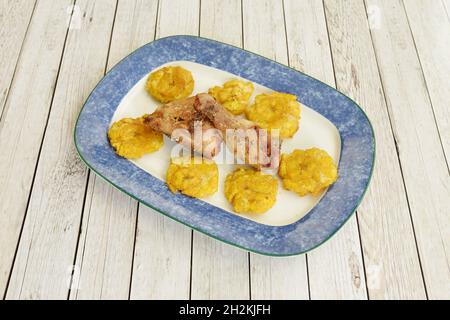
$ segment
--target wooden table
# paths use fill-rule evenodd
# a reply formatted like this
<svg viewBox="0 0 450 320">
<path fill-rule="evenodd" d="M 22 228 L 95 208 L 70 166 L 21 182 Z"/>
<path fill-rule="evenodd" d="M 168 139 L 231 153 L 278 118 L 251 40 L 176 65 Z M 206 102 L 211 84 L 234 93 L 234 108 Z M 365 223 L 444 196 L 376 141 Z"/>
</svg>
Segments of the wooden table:
<svg viewBox="0 0 450 320">
<path fill-rule="evenodd" d="M 427 299 L 450 298 L 450 0 L 324 0 L 118 0 L 19 0 L 1 0 L 0 8 L 0 291 L 5 299 L 88 299 L 93 298 L 144 299 L 215 299 L 219 298 L 254 299 Z M 377 139 L 376 167 L 370 187 L 357 212 L 332 240 L 308 254 L 287 258 L 271 258 L 248 253 L 214 240 L 164 217 L 113 188 L 87 169 L 76 153 L 73 141 L 74 123 L 85 99 L 104 74 L 122 58 L 140 46 L 155 39 L 175 34 L 198 35 L 236 45 L 305 72 L 335 87 L 359 103 L 372 121 Z"/>
</svg>

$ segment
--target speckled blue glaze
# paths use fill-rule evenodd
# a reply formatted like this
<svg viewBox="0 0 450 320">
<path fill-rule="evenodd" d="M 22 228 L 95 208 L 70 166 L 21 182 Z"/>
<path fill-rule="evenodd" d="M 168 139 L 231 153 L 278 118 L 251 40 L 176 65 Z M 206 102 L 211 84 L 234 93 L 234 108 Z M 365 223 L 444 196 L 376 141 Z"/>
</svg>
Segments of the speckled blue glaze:
<svg viewBox="0 0 450 320">
<path fill-rule="evenodd" d="M 364 112 L 349 98 L 321 82 L 281 64 L 241 49 L 211 40 L 190 36 L 172 36 L 149 43 L 129 55 L 113 68 L 100 82 L 88 98 L 79 116 L 75 130 L 75 143 L 81 157 L 91 169 L 118 188 L 145 204 L 178 221 L 215 238 L 251 251 L 268 255 L 291 255 L 303 253 L 316 247 L 328 239 L 343 225 L 356 209 L 362 198 L 369 183 L 374 162 L 375 142 L 372 127 Z M 278 91 L 287 92 L 297 95 L 299 101 L 307 105 L 329 119 L 338 128 L 341 138 L 341 157 L 339 167 L 339 178 L 320 201 L 305 217 L 294 223 L 284 226 L 268 226 L 257 223 L 228 212 L 197 199 L 171 193 L 163 182 L 124 159 L 116 155 L 108 142 L 106 133 L 111 119 L 121 100 L 132 87 L 151 70 L 165 63 L 178 60 L 187 60 L 224 70 Z"/>
</svg>

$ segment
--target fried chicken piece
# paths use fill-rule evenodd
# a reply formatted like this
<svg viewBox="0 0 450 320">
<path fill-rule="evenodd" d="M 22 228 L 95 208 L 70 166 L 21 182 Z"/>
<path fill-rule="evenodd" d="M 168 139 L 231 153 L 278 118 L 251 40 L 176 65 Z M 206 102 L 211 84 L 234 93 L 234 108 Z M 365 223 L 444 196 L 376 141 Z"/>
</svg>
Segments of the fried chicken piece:
<svg viewBox="0 0 450 320">
<path fill-rule="evenodd" d="M 196 96 L 174 101 L 160 106 L 151 114 L 144 116 L 144 123 L 156 130 L 165 134 L 175 141 L 207 158 L 211 158 L 220 152 L 220 147 L 223 139 L 221 133 L 214 126 L 210 120 L 206 118 L 194 108 Z"/>
<path fill-rule="evenodd" d="M 254 122 L 234 116 L 224 108 L 210 95 L 204 93 L 196 95 L 194 106 L 198 111 L 213 123 L 214 127 L 221 131 L 225 139 L 226 144 L 229 149 L 237 158 L 258 169 L 262 167 L 268 167 L 275 168 L 279 166 L 280 142 L 275 131 L 270 134 L 266 130 L 262 129 Z"/>
</svg>

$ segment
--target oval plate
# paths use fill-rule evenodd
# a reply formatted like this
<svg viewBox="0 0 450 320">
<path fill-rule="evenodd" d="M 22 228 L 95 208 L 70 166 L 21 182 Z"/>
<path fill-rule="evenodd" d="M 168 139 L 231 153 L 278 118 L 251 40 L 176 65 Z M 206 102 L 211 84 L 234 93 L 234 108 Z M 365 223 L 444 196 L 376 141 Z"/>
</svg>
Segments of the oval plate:
<svg viewBox="0 0 450 320">
<path fill-rule="evenodd" d="M 277 256 L 286 256 L 304 253 L 322 244 L 340 229 L 356 209 L 362 199 L 370 181 L 375 158 L 375 141 L 372 127 L 365 113 L 355 102 L 333 88 L 309 76 L 271 60 L 239 48 L 212 40 L 193 36 L 172 36 L 154 41 L 138 49 L 125 58 L 109 71 L 89 96 L 80 113 L 75 128 L 75 145 L 82 160 L 97 174 L 122 191 L 144 204 L 179 222 L 219 240 L 256 253 Z M 315 207 L 299 220 L 286 226 L 271 226 L 258 223 L 228 212 L 203 201 L 170 192 L 165 183 L 125 159 L 117 156 L 108 141 L 106 134 L 115 111 L 123 98 L 135 84 L 151 70 L 169 62 L 180 60 L 190 61 L 223 70 L 262 85 L 276 91 L 287 92 L 297 95 L 299 100 L 331 121 L 339 131 L 341 142 L 338 180 L 326 193 Z"/>
</svg>

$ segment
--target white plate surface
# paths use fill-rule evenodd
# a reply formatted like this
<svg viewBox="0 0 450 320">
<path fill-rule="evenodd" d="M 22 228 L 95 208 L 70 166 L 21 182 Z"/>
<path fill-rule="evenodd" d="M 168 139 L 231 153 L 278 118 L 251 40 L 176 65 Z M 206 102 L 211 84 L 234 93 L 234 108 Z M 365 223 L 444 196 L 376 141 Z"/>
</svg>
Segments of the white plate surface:
<svg viewBox="0 0 450 320">
<path fill-rule="evenodd" d="M 303 149 L 317 147 L 326 150 L 338 165 L 340 150 L 340 138 L 337 128 L 327 119 L 302 103 L 301 108 L 301 116 L 299 129 L 293 138 L 284 140 L 281 149 L 282 153 L 288 153 L 295 149 Z M 252 214 L 240 215 L 252 220 L 267 225 L 280 226 L 289 224 L 298 220 L 308 213 L 318 202 L 325 192 L 318 196 L 310 196 L 300 197 L 296 194 L 283 188 L 280 179 L 276 204 L 264 214 Z M 153 112 L 160 103 L 147 94 L 145 89 L 146 75 L 134 86 L 122 100 L 112 118 L 112 123 L 126 117 L 137 117 Z M 207 92 L 209 88 L 217 85 L 221 86 L 225 82 L 231 79 L 241 79 L 233 74 L 211 67 L 187 61 L 174 61 L 160 67 L 171 65 L 181 66 L 191 71 L 195 82 L 193 94 Z M 175 143 L 165 136 L 163 147 L 158 151 L 133 161 L 136 165 L 164 182 L 170 159 L 171 151 Z M 234 215 L 232 207 L 226 199 L 223 192 L 224 182 L 227 175 L 235 169 L 238 165 L 222 164 L 223 154 L 226 147 L 222 146 L 222 152 L 215 157 L 219 170 L 219 191 L 212 196 L 202 199 L 210 204 L 228 211 Z M 254 82 L 255 90 L 251 102 L 257 94 L 274 92 L 270 89 Z"/>
</svg>

